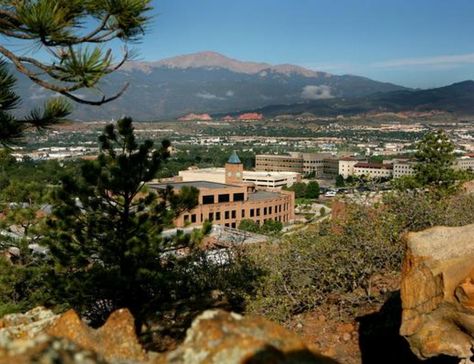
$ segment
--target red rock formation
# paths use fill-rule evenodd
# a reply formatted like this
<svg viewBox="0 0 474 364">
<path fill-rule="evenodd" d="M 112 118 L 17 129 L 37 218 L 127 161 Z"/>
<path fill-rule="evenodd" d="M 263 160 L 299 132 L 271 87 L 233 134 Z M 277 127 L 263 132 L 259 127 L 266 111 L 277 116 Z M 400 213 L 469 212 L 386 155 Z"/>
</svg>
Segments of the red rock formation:
<svg viewBox="0 0 474 364">
<path fill-rule="evenodd" d="M 264 120 L 263 119 L 263 114 L 257 113 L 246 113 L 239 115 L 238 120 L 243 121 Z"/>
<path fill-rule="evenodd" d="M 191 113 L 177 119 L 180 121 L 211 121 L 213 120 L 211 116 L 208 114 L 197 114 Z"/>
</svg>

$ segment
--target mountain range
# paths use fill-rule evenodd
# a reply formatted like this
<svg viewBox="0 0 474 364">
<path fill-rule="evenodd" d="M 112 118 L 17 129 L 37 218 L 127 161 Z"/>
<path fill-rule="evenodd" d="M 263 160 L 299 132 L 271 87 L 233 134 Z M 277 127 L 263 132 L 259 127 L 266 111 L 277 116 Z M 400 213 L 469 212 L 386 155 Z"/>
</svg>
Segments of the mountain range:
<svg viewBox="0 0 474 364">
<path fill-rule="evenodd" d="M 267 116 L 283 113 L 311 112 L 324 115 L 360 113 L 374 110 L 395 111 L 410 109 L 438 109 L 456 112 L 460 111 L 474 114 L 472 84 L 456 85 L 439 89 L 419 91 L 354 75 L 336 75 L 311 70 L 291 64 L 273 65 L 265 63 L 239 61 L 214 52 L 202 52 L 160 60 L 156 62 L 128 62 L 119 70 L 109 75 L 102 81 L 100 88 L 108 95 L 112 95 L 128 82 L 130 86 L 124 95 L 115 101 L 99 107 L 76 105 L 72 116 L 73 120 L 111 120 L 128 114 L 137 120 L 156 120 L 174 118 L 190 113 L 226 114 L 247 111 L 261 111 Z M 22 112 L 29 110 L 53 94 L 36 85 L 17 72 L 18 81 L 17 90 L 22 97 Z M 88 90 L 81 95 L 100 98 Z"/>
<path fill-rule="evenodd" d="M 110 96 L 128 82 L 130 86 L 124 95 L 115 101 L 99 107 L 76 105 L 72 118 L 78 120 L 116 119 L 124 115 L 129 115 L 138 120 L 155 120 L 178 117 L 191 112 L 202 113 L 227 113 L 279 104 L 289 104 L 313 100 L 327 100 L 340 97 L 349 98 L 368 96 L 375 93 L 407 90 L 400 86 L 351 75 L 337 75 L 309 70 L 302 67 L 286 64 L 274 66 L 266 63 L 244 62 L 226 57 L 214 52 L 203 52 L 160 60 L 156 62 L 130 62 L 104 79 L 99 87 Z M 39 87 L 18 73 L 18 92 L 23 98 L 22 109 L 25 111 L 45 100 L 51 93 Z M 94 96 L 90 93 L 80 92 L 84 95 Z"/>
<path fill-rule="evenodd" d="M 445 112 L 455 114 L 459 116 L 474 116 L 474 81 L 469 80 L 443 87 L 425 90 L 402 90 L 368 95 L 363 97 L 347 98 L 336 98 L 324 100 L 317 100 L 288 104 L 272 105 L 256 109 L 247 110 L 243 112 L 261 113 L 267 117 L 274 117 L 280 115 L 297 115 L 305 113 L 309 113 L 320 116 L 355 115 L 372 113 L 380 113 L 417 112 L 421 113 L 434 112 Z"/>
</svg>

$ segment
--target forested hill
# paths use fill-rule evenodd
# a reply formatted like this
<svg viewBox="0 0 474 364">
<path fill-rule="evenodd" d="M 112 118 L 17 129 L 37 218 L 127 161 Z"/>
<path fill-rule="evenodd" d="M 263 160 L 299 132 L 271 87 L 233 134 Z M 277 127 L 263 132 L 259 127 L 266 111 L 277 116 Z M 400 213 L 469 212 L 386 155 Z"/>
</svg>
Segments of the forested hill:
<svg viewBox="0 0 474 364">
<path fill-rule="evenodd" d="M 469 80 L 443 87 L 424 90 L 403 90 L 384 93 L 378 93 L 364 97 L 348 98 L 337 98 L 321 100 L 316 100 L 296 103 L 273 105 L 257 109 L 248 110 L 245 112 L 256 112 L 261 113 L 268 117 L 286 114 L 297 114 L 310 113 L 321 116 L 351 115 L 367 113 L 416 111 L 421 112 L 438 110 L 448 112 L 459 115 L 474 115 L 474 81 Z"/>
</svg>

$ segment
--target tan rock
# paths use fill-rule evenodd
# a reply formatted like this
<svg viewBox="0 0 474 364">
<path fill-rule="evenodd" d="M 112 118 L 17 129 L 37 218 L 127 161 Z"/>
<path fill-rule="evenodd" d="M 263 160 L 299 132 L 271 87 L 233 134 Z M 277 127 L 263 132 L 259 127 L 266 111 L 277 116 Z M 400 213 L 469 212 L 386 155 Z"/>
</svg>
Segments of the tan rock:
<svg viewBox="0 0 474 364">
<path fill-rule="evenodd" d="M 195 319 L 192 325 L 188 330 L 184 343 L 176 350 L 155 360 L 155 364 L 220 364 L 293 363 L 336 363 L 335 361 L 312 351 L 299 337 L 277 324 L 258 317 L 244 317 L 234 313 L 229 313 L 218 310 L 210 310 L 205 312 Z"/>
<path fill-rule="evenodd" d="M 4 316 L 0 321 L 0 356 L 14 354 L 18 352 L 23 351 L 30 347 L 35 345 L 34 340 L 40 335 L 59 318 L 59 315 L 54 314 L 51 310 L 46 309 L 43 307 L 38 307 L 23 314 L 12 314 Z"/>
<path fill-rule="evenodd" d="M 120 309 L 111 314 L 109 318 L 103 326 L 96 330 L 92 329 L 82 322 L 77 314 L 72 310 L 65 313 L 47 330 L 47 334 L 56 337 L 65 338 L 83 348 L 99 354 L 109 361 L 126 360 L 141 361 L 145 361 L 147 357 L 143 349 L 139 343 L 135 331 L 134 319 L 128 310 L 124 309 Z"/>
<path fill-rule="evenodd" d="M 407 234 L 407 251 L 402 268 L 401 296 L 403 312 L 400 332 L 409 342 L 412 350 L 419 358 L 424 359 L 442 354 L 467 359 L 472 356 L 474 337 L 474 224 L 462 227 L 436 227 L 420 232 Z"/>
</svg>

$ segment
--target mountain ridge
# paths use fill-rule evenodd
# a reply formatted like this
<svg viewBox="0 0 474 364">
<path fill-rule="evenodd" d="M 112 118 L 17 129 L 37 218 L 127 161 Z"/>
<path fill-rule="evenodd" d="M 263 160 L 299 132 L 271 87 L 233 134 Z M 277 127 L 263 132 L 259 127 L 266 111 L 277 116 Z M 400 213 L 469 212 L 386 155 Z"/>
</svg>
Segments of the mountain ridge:
<svg viewBox="0 0 474 364">
<path fill-rule="evenodd" d="M 209 68 L 213 67 L 231 70 L 233 72 L 249 74 L 257 74 L 263 71 L 274 71 L 288 75 L 292 73 L 300 74 L 306 77 L 317 77 L 324 74 L 327 77 L 332 77 L 329 73 L 311 70 L 300 66 L 287 63 L 274 65 L 265 62 L 243 61 L 235 59 L 213 51 L 203 51 L 194 53 L 165 58 L 161 60 L 148 62 L 131 61 L 124 65 L 123 70 L 127 70 L 140 69 L 148 71 L 153 68 L 164 67 L 179 69 L 196 68 Z"/>
<path fill-rule="evenodd" d="M 262 62 L 245 62 L 230 58 L 215 52 L 201 52 L 169 58 L 155 62 L 131 62 L 102 79 L 98 88 L 107 95 L 112 95 L 126 83 L 130 85 L 126 92 L 118 99 L 99 107 L 75 104 L 72 120 L 104 120 L 117 119 L 125 115 L 144 121 L 168 119 L 173 119 L 191 113 L 210 114 L 231 112 L 254 109 L 276 104 L 289 104 L 311 100 L 327 100 L 341 98 L 356 98 L 378 93 L 408 90 L 404 87 L 355 75 L 335 75 L 306 69 L 302 67 L 288 64 L 272 65 Z M 19 81 L 16 89 L 22 98 L 22 108 L 19 113 L 25 113 L 40 104 L 48 98 L 55 95 L 33 83 L 11 66 Z M 99 94 L 90 90 L 80 90 L 80 96 L 97 99 Z"/>
<path fill-rule="evenodd" d="M 290 104 L 269 105 L 265 107 L 239 111 L 247 113 L 260 113 L 268 117 L 274 117 L 278 115 L 297 115 L 307 113 L 323 116 L 352 115 L 382 112 L 419 112 L 442 111 L 463 116 L 474 115 L 474 80 L 466 80 L 437 88 L 421 90 L 403 90 L 381 93 L 376 93 L 364 97 L 348 99 L 340 98 L 335 98 L 327 100 L 319 100 L 307 101 Z M 214 115 L 218 117 L 222 115 L 218 114 Z"/>
</svg>

